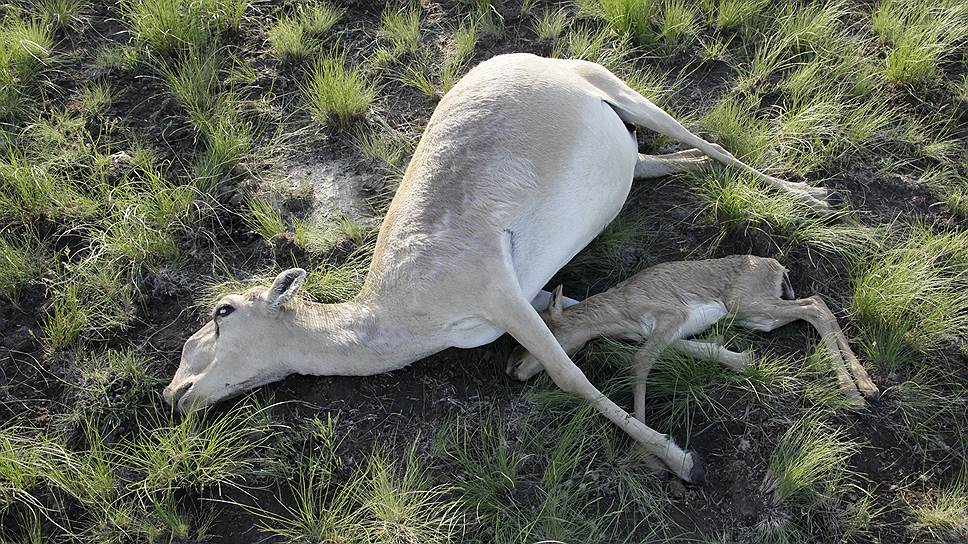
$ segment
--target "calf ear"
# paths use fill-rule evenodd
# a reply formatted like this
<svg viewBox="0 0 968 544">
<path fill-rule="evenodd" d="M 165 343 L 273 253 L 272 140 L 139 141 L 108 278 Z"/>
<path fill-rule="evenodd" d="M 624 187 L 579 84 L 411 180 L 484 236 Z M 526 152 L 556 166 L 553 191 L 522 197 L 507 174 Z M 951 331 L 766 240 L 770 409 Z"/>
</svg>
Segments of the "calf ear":
<svg viewBox="0 0 968 544">
<path fill-rule="evenodd" d="M 270 309 L 275 310 L 292 300 L 302 285 L 307 274 L 305 270 L 300 268 L 293 268 L 282 272 L 277 276 L 267 294 L 266 299 L 266 304 Z"/>
<path fill-rule="evenodd" d="M 548 308 L 549 316 L 552 320 L 557 320 L 561 318 L 564 306 L 563 305 L 563 285 L 558 285 L 552 293 L 549 306 Z"/>
</svg>

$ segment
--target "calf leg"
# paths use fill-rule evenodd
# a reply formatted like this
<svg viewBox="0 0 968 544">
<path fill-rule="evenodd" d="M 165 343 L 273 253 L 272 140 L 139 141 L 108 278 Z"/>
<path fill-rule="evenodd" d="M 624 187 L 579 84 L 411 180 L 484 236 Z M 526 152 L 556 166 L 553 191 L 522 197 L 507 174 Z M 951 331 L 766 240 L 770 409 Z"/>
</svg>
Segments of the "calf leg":
<svg viewBox="0 0 968 544">
<path fill-rule="evenodd" d="M 809 298 L 816 306 L 821 318 L 826 322 L 827 330 L 836 340 L 840 352 L 847 364 L 850 372 L 858 388 L 865 398 L 876 402 L 879 398 L 879 390 L 873 382 L 866 370 L 860 363 L 850 347 L 846 337 L 832 312 L 820 296 L 815 295 Z"/>
<path fill-rule="evenodd" d="M 777 299 L 743 302 L 737 310 L 737 325 L 756 330 L 769 331 L 796 320 L 804 320 L 810 323 L 819 333 L 830 354 L 831 364 L 841 388 L 854 406 L 863 406 L 865 402 L 846 367 L 844 352 L 841 348 L 841 337 L 845 346 L 846 340 L 835 318 L 823 302 L 817 297 L 789 301 Z M 860 368 L 866 378 L 867 372 Z"/>
<path fill-rule="evenodd" d="M 715 341 L 678 340 L 670 345 L 671 350 L 700 359 L 717 362 L 733 371 L 743 373 L 751 363 L 751 358 L 748 352 L 734 352 L 724 347 L 721 342 Z"/>
<path fill-rule="evenodd" d="M 649 337 L 635 354 L 634 358 L 636 381 L 634 387 L 634 413 L 637 420 L 644 422 L 645 416 L 645 400 L 647 376 L 664 349 L 679 339 L 679 329 L 686 316 L 677 316 L 671 319 L 667 316 L 662 320 L 656 319 L 657 324 Z"/>
</svg>

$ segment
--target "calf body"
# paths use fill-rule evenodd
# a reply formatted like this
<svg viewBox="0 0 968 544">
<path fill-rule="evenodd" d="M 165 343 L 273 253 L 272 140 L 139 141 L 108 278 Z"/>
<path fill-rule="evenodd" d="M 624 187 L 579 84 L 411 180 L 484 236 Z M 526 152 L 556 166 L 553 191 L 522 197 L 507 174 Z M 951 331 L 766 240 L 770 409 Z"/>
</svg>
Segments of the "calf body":
<svg viewBox="0 0 968 544">
<path fill-rule="evenodd" d="M 571 356 L 592 339 L 601 337 L 644 342 L 635 355 L 636 381 L 634 399 L 636 419 L 643 422 L 645 411 L 645 379 L 658 356 L 667 348 L 702 358 L 715 360 L 736 371 L 744 371 L 749 362 L 749 354 L 729 351 L 717 341 L 694 341 L 687 338 L 703 332 L 722 319 L 730 316 L 739 327 L 768 332 L 795 320 L 806 320 L 817 330 L 830 353 L 831 363 L 841 388 L 855 406 L 864 406 L 864 398 L 876 399 L 878 390 L 850 348 L 846 338 L 831 311 L 818 295 L 796 300 L 784 267 L 774 259 L 740 255 L 718 259 L 664 263 L 647 269 L 609 290 L 566 308 L 559 285 L 542 317 L 566 352 Z M 522 348 L 510 355 L 508 374 L 525 381 L 542 370 L 542 365 Z"/>
</svg>

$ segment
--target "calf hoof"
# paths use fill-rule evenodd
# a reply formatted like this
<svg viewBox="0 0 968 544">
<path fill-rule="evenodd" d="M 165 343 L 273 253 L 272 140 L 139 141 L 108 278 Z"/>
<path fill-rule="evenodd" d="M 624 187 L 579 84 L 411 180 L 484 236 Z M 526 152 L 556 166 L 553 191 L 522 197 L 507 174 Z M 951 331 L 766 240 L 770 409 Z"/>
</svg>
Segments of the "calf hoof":
<svg viewBox="0 0 968 544">
<path fill-rule="evenodd" d="M 870 391 L 866 391 L 862 392 L 867 402 L 872 406 L 881 406 L 881 396 L 879 391 L 875 389 L 876 390 Z"/>
<path fill-rule="evenodd" d="M 518 361 L 509 362 L 506 368 L 506 374 L 511 377 L 519 381 L 526 381 L 538 374 L 543 370 L 543 366 L 538 362 L 534 360 L 522 360 Z"/>
</svg>

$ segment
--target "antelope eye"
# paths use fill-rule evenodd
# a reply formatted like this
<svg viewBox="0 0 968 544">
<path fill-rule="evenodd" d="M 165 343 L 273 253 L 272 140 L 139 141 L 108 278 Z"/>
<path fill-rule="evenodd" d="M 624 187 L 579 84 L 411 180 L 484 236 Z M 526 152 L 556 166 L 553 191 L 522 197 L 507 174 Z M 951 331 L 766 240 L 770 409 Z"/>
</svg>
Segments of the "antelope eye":
<svg viewBox="0 0 968 544">
<path fill-rule="evenodd" d="M 232 305 L 224 304 L 216 309 L 215 314 L 216 317 L 224 317 L 230 314 L 236 310 Z"/>
</svg>

